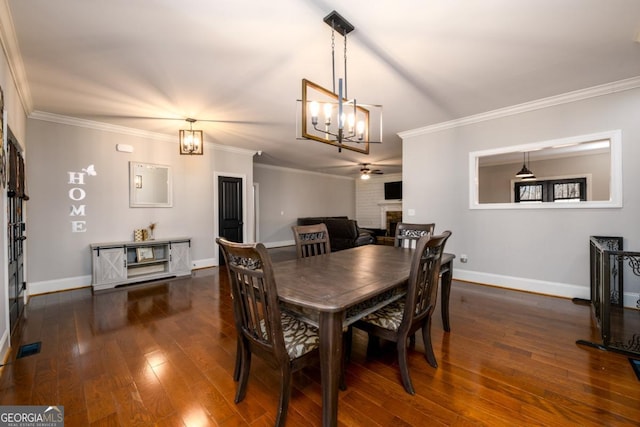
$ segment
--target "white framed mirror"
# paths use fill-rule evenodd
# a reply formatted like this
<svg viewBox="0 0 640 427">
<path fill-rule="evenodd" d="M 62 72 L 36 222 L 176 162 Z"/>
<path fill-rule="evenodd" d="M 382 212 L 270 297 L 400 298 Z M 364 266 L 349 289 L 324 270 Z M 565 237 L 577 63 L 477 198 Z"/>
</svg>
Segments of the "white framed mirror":
<svg viewBox="0 0 640 427">
<path fill-rule="evenodd" d="M 598 133 L 487 150 L 469 152 L 469 209 L 530 209 L 553 208 L 622 208 L 622 139 L 620 129 Z M 517 177 L 524 169 L 532 173 L 533 177 Z"/>
<path fill-rule="evenodd" d="M 172 207 L 172 175 L 170 166 L 131 161 L 129 164 L 130 207 Z"/>
</svg>

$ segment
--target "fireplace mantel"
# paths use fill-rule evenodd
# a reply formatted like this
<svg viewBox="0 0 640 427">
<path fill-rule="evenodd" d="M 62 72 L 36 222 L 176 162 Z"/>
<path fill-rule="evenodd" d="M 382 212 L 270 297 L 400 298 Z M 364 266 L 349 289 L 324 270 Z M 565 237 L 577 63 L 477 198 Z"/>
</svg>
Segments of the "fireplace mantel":
<svg viewBox="0 0 640 427">
<path fill-rule="evenodd" d="M 400 207 L 401 208 L 397 210 L 401 210 L 402 206 L 402 200 L 400 199 L 396 200 L 387 200 L 379 201 L 378 204 L 379 206 L 392 205 L 396 205 Z"/>
</svg>

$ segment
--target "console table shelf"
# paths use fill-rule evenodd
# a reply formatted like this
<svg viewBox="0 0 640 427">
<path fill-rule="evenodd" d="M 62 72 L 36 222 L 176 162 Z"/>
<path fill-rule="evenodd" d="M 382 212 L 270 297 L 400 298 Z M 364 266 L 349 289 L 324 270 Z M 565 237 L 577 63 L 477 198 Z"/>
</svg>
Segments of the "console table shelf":
<svg viewBox="0 0 640 427">
<path fill-rule="evenodd" d="M 92 286 L 94 291 L 109 289 L 119 286 L 159 279 L 189 275 L 191 274 L 190 237 L 132 242 L 112 242 L 91 244 L 92 256 Z"/>
</svg>

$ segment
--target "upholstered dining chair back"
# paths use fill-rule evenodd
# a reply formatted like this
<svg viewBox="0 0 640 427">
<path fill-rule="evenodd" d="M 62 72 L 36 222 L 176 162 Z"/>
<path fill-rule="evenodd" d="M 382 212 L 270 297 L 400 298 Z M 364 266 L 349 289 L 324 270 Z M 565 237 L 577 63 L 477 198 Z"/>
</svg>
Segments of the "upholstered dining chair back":
<svg viewBox="0 0 640 427">
<path fill-rule="evenodd" d="M 417 240 L 416 248 L 412 258 L 406 297 L 390 304 L 366 316 L 353 325 L 369 333 L 369 347 L 368 354 L 372 352 L 373 344 L 377 338 L 382 338 L 396 343 L 402 382 L 406 391 L 411 394 L 415 394 L 408 368 L 407 355 L 407 340 L 421 329 L 425 350 L 425 356 L 430 366 L 437 367 L 437 363 L 431 343 L 431 318 L 436 305 L 441 260 L 446 242 L 451 235 L 451 231 L 446 231 L 439 235 L 424 235 Z"/>
<path fill-rule="evenodd" d="M 409 329 L 421 322 L 433 312 L 436 303 L 441 261 L 446 242 L 451 235 L 451 231 L 446 231 L 439 235 L 423 236 L 417 242 L 416 250 L 412 262 L 403 317 L 403 327 Z"/>
<path fill-rule="evenodd" d="M 319 337 L 317 329 L 280 310 L 276 284 L 271 259 L 264 245 L 260 243 L 254 244 L 234 243 L 218 237 L 216 241 L 220 246 L 225 259 L 229 277 L 233 302 L 234 319 L 239 337 L 240 362 L 236 367 L 239 371 L 239 383 L 235 399 L 236 404 L 244 399 L 249 375 L 252 353 L 262 358 L 270 365 L 279 368 L 281 381 L 280 399 L 276 425 L 284 425 L 291 391 L 291 373 L 318 360 Z"/>
<path fill-rule="evenodd" d="M 326 225 L 323 223 L 318 223 L 320 224 L 308 225 L 292 226 L 296 247 L 297 259 L 313 256 L 327 254 L 331 252 L 331 248 L 328 230 Z"/>
<path fill-rule="evenodd" d="M 394 246 L 399 247 L 415 248 L 417 242 L 419 238 L 425 235 L 434 233 L 435 223 L 419 224 L 404 223 L 402 222 L 397 224 L 395 237 Z"/>
</svg>

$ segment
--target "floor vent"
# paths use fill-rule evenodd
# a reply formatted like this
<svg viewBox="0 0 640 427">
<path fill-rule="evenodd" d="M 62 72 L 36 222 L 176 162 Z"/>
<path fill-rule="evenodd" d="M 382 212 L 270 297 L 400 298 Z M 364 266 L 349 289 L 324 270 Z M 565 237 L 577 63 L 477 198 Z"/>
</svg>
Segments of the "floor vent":
<svg viewBox="0 0 640 427">
<path fill-rule="evenodd" d="M 16 358 L 17 359 L 39 353 L 41 348 L 41 342 L 36 342 L 34 343 L 26 344 L 21 346 L 18 351 Z"/>
</svg>

